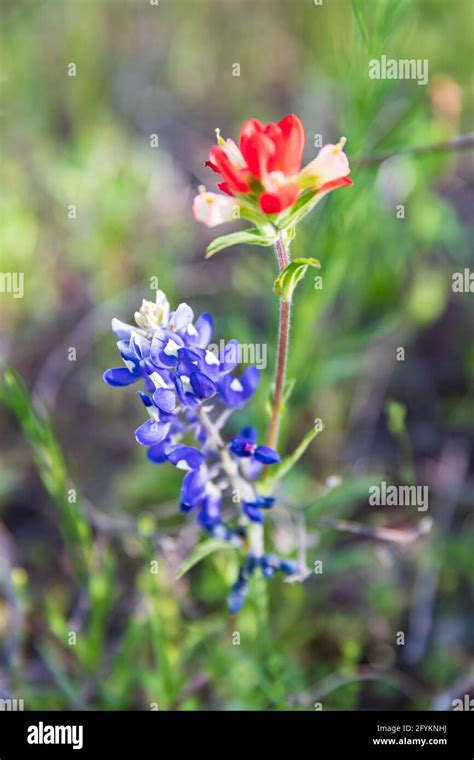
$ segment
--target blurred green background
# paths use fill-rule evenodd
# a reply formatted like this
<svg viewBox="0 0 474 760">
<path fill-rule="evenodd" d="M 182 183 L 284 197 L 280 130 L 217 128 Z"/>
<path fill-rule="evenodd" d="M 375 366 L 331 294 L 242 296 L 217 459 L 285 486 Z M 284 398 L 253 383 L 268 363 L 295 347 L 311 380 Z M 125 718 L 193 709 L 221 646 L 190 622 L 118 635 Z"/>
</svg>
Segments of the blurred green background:
<svg viewBox="0 0 474 760">
<path fill-rule="evenodd" d="M 474 407 L 473 294 L 452 292 L 452 275 L 473 264 L 468 222 L 474 199 L 472 151 L 442 150 L 378 161 L 378 154 L 451 140 L 473 128 L 472 0 L 277 0 L 133 0 L 2 0 L 2 163 L 0 271 L 25 273 L 24 299 L 0 292 L 2 360 L 23 376 L 25 387 L 8 371 L 0 387 L 0 694 L 21 697 L 30 709 L 316 709 L 451 709 L 452 700 L 473 688 L 472 454 Z M 255 400 L 228 425 L 231 433 L 250 420 L 265 428 L 268 387 L 272 377 L 278 304 L 271 288 L 277 269 L 270 249 L 235 247 L 206 262 L 202 255 L 213 234 L 192 220 L 191 205 L 198 183 L 214 190 L 215 176 L 203 166 L 217 126 L 234 139 L 247 117 L 276 121 L 291 111 L 303 118 L 307 133 L 306 161 L 315 156 L 315 134 L 332 143 L 345 134 L 354 187 L 333 194 L 299 227 L 292 254 L 320 258 L 324 287 L 315 290 L 310 276 L 298 288 L 293 320 L 289 376 L 297 379 L 286 416 L 281 451 L 291 451 L 318 416 L 326 424 L 299 467 L 284 482 L 268 523 L 268 541 L 279 551 L 294 556 L 306 548 L 308 565 L 321 560 L 323 570 L 301 584 L 268 583 L 268 599 L 257 581 L 241 614 L 229 618 L 224 601 L 238 566 L 233 552 L 215 552 L 177 581 L 177 570 L 200 538 L 193 519 L 178 516 L 179 472 L 150 464 L 132 434 L 144 417 L 133 391 L 112 391 L 102 383 L 102 371 L 117 364 L 110 317 L 129 321 L 155 276 L 174 304 L 182 300 L 215 315 L 217 336 L 268 344 L 268 367 Z M 429 485 L 430 509 L 369 507 L 368 487 L 382 480 Z M 409 80 L 369 80 L 368 61 L 381 56 L 429 60 L 428 86 Z M 381 540 L 375 529 L 388 526 L 406 537 L 427 517 L 434 522 L 431 532 L 405 544 Z M 350 534 L 319 522 L 325 519 L 348 519 L 376 531 L 373 536 Z"/>
</svg>

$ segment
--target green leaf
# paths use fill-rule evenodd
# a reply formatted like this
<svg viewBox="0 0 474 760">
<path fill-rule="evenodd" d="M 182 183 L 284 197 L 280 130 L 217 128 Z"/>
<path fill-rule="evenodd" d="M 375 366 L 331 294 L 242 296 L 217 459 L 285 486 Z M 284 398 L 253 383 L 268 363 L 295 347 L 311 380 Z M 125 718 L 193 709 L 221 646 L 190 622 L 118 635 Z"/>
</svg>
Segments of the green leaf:
<svg viewBox="0 0 474 760">
<path fill-rule="evenodd" d="M 325 513 L 330 513 L 331 516 L 338 515 L 345 512 L 345 507 L 348 507 L 357 502 L 363 500 L 368 501 L 370 487 L 380 482 L 383 477 L 379 474 L 366 475 L 368 476 L 349 479 L 336 486 L 325 491 L 305 508 L 307 516 L 318 517 Z"/>
<path fill-rule="evenodd" d="M 89 576 L 91 561 L 91 531 L 88 523 L 76 502 L 69 502 L 68 493 L 72 486 L 61 449 L 48 416 L 43 412 L 38 410 L 33 403 L 28 390 L 21 377 L 9 368 L 0 375 L 0 404 L 4 404 L 17 418 L 32 449 L 37 469 L 44 486 L 58 509 L 59 515 L 59 524 L 72 564 L 77 576 L 81 581 Z"/>
<path fill-rule="evenodd" d="M 276 234 L 271 236 L 263 233 L 260 229 L 252 228 L 248 230 L 243 230 L 219 237 L 213 240 L 206 249 L 206 259 L 210 258 L 220 251 L 231 246 L 239 244 L 246 244 L 268 246 L 274 244 L 276 238 Z"/>
<path fill-rule="evenodd" d="M 177 575 L 177 579 L 179 579 L 185 575 L 192 567 L 211 554 L 220 550 L 236 549 L 229 543 L 212 538 L 204 541 L 197 545 L 188 556 L 179 569 Z"/>
<path fill-rule="evenodd" d="M 314 258 L 298 258 L 289 263 L 274 282 L 274 292 L 285 300 L 291 300 L 295 288 L 299 281 L 303 278 L 306 273 L 308 266 L 320 268 L 320 262 Z"/>
<path fill-rule="evenodd" d="M 273 467 L 268 476 L 264 477 L 263 485 L 265 488 L 273 486 L 273 484 L 287 475 L 303 455 L 310 444 L 318 434 L 324 430 L 324 426 L 318 427 L 316 426 L 309 430 L 294 451 L 279 464 Z"/>
<path fill-rule="evenodd" d="M 366 44 L 367 46 L 369 39 L 369 37 L 365 21 L 364 16 L 361 0 L 352 0 L 352 9 L 358 31 Z"/>
</svg>

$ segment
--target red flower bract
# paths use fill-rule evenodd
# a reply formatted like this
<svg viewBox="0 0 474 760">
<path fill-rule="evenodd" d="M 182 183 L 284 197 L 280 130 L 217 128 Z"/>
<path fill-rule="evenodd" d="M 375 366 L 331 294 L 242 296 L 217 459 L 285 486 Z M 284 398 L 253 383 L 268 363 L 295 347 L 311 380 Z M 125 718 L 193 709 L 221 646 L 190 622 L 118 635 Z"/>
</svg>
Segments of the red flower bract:
<svg viewBox="0 0 474 760">
<path fill-rule="evenodd" d="M 305 139 L 304 127 L 298 116 L 291 114 L 286 116 L 277 123 L 262 124 L 258 119 L 252 118 L 245 122 L 240 133 L 239 146 L 231 139 L 224 140 L 216 129 L 218 144 L 211 149 L 206 165 L 221 176 L 222 181 L 217 185 L 223 192 L 248 206 L 253 205 L 266 215 L 277 215 L 295 204 L 303 193 L 315 190 L 323 194 L 338 187 L 351 184 L 347 176 L 350 170 L 347 158 L 343 151 L 345 137 L 336 145 L 329 144 L 324 146 L 316 157 L 305 168 L 301 168 Z M 214 213 L 212 220 L 220 217 Z"/>
<path fill-rule="evenodd" d="M 240 136 L 240 148 L 243 156 L 252 174 L 263 181 L 269 172 L 280 171 L 287 176 L 297 174 L 300 169 L 305 141 L 304 127 L 298 116 L 292 114 L 285 117 L 277 124 L 271 122 L 265 126 L 256 119 L 250 119 L 243 125 Z"/>
<path fill-rule="evenodd" d="M 218 185 L 220 189 L 230 195 L 243 194 L 248 195 L 253 194 L 257 196 L 261 210 L 268 214 L 278 213 L 294 203 L 298 195 L 298 186 L 290 180 L 300 171 L 305 139 L 304 127 L 300 119 L 294 114 L 285 117 L 277 124 L 272 122 L 265 126 L 256 119 L 250 119 L 244 123 L 240 135 L 240 150 L 232 143 L 221 141 L 219 145 L 212 148 L 206 165 L 221 175 L 224 181 Z"/>
<path fill-rule="evenodd" d="M 234 192 L 241 193 L 245 193 L 249 192 L 250 188 L 246 180 L 249 172 L 233 165 L 224 148 L 219 145 L 211 148 L 209 159 L 206 163 L 212 169 L 223 177 L 225 183 L 220 183 L 219 186 L 222 190 L 232 195 Z"/>
</svg>

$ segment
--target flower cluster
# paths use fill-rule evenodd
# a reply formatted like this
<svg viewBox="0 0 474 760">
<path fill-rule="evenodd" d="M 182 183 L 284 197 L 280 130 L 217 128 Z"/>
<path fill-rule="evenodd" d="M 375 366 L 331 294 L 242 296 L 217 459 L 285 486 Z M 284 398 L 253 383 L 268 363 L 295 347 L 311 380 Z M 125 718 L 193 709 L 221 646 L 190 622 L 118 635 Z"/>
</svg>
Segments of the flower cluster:
<svg viewBox="0 0 474 760">
<path fill-rule="evenodd" d="M 208 192 L 201 186 L 199 195 L 194 199 L 193 210 L 195 218 L 210 228 L 239 217 L 235 210 L 252 210 L 273 222 L 281 212 L 293 207 L 301 197 L 311 195 L 315 202 L 326 193 L 336 188 L 351 184 L 349 163 L 344 152 L 345 138 L 341 138 L 337 145 L 329 144 L 322 147 L 318 155 L 306 167 L 301 168 L 305 139 L 304 127 L 299 117 L 291 113 L 277 123 L 263 124 L 256 119 L 250 119 L 244 123 L 240 133 L 239 146 L 231 139 L 224 140 L 216 129 L 218 144 L 211 149 L 207 165 L 223 179 L 218 185 L 225 195 Z"/>
<path fill-rule="evenodd" d="M 180 495 L 180 510 L 185 513 L 195 511 L 201 527 L 216 538 L 232 542 L 236 547 L 244 544 L 249 524 L 260 525 L 264 511 L 272 507 L 274 499 L 258 493 L 254 481 L 264 467 L 280 461 L 278 453 L 270 447 L 258 444 L 256 429 L 245 428 L 227 444 L 222 439 L 221 430 L 231 413 L 245 404 L 257 388 L 260 374 L 256 367 L 248 367 L 239 377 L 235 373 L 239 345 L 235 339 L 226 343 L 219 354 L 209 349 L 214 323 L 210 314 L 204 313 L 195 321 L 192 309 L 182 302 L 173 313 L 164 293 L 158 289 L 155 302 L 144 301 L 135 316 L 136 325 L 132 326 L 116 319 L 112 320 L 112 328 L 118 339 L 117 345 L 125 366 L 107 370 L 104 374 L 104 381 L 114 387 L 127 386 L 140 381 L 142 386 L 138 393 L 149 418 L 134 431 L 137 442 L 146 448 L 149 461 L 158 464 L 168 462 L 185 472 Z M 228 602 L 234 612 L 238 607 L 236 598 L 243 600 L 247 581 L 256 566 L 260 566 L 264 575 L 268 578 L 275 570 L 290 573 L 288 562 L 264 555 L 261 538 L 250 543 L 249 553 Z M 236 527 L 231 527 L 222 519 L 226 496 L 237 494 L 240 507 Z"/>
</svg>

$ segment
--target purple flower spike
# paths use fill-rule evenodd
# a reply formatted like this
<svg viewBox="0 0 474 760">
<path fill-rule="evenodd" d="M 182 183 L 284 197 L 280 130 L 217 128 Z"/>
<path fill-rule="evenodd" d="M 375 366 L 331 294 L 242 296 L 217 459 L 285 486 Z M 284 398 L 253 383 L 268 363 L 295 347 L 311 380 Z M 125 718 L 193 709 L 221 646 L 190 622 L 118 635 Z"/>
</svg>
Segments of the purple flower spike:
<svg viewBox="0 0 474 760">
<path fill-rule="evenodd" d="M 257 431 L 252 427 L 244 427 L 228 446 L 232 457 L 244 459 L 238 468 L 239 478 L 246 483 L 247 500 L 233 509 L 239 513 L 234 524 L 223 522 L 222 512 L 224 505 L 230 510 L 233 482 L 228 453 L 222 451 L 223 428 L 229 412 L 242 407 L 251 397 L 259 384 L 259 372 L 256 367 L 247 367 L 243 373 L 232 374 L 240 361 L 240 345 L 237 340 L 229 340 L 220 352 L 212 344 L 213 320 L 210 314 L 204 313 L 194 322 L 193 310 L 183 303 L 173 312 L 164 293 L 157 290 L 155 302 L 144 300 L 135 315 L 136 328 L 114 319 L 112 327 L 118 339 L 117 346 L 125 366 L 106 370 L 103 381 L 115 387 L 126 386 L 141 380 L 138 396 L 150 417 L 134 431 L 137 442 L 146 447 L 148 460 L 159 465 L 167 462 L 184 471 L 179 502 L 181 513 L 195 512 L 199 526 L 216 539 L 229 542 L 234 548 L 241 548 L 250 539 L 256 523 L 263 523 L 264 511 L 272 507 L 275 499 L 257 494 L 251 482 L 266 466 L 280 461 L 279 453 L 265 445 L 258 445 Z M 256 570 L 268 578 L 277 571 L 292 575 L 297 569 L 294 562 L 274 556 L 249 553 L 244 559 L 228 599 L 229 609 L 235 614 L 243 605 L 252 575 Z"/>
</svg>

